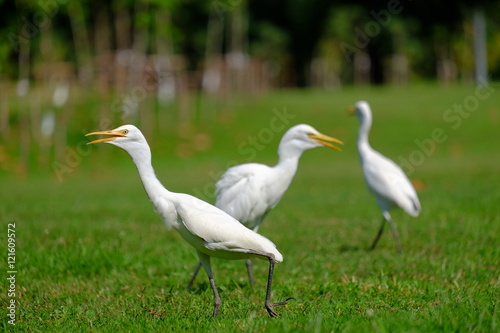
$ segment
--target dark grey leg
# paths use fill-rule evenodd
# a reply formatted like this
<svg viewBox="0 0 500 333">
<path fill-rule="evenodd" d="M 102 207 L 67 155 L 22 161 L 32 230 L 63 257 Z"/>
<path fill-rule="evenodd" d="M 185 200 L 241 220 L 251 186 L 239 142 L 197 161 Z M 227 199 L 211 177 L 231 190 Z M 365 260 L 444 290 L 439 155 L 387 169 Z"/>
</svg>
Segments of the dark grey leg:
<svg viewBox="0 0 500 333">
<path fill-rule="evenodd" d="M 254 279 L 252 269 L 252 261 L 249 259 L 247 259 L 246 262 L 247 269 L 249 281 L 251 286 L 255 285 L 254 284 Z"/>
<path fill-rule="evenodd" d="M 221 304 L 222 303 L 218 293 L 218 291 L 214 281 L 213 278 L 209 278 L 209 281 L 211 285 L 214 295 L 214 304 L 213 317 L 216 317 L 218 314 Z"/>
<path fill-rule="evenodd" d="M 374 240 L 370 249 L 370 250 L 374 250 L 383 232 L 386 221 L 384 216 L 382 219 L 382 222 L 379 230 L 377 234 L 375 239 Z"/>
<path fill-rule="evenodd" d="M 274 266 L 275 262 L 273 258 L 268 257 L 270 266 L 269 267 L 269 271 L 267 287 L 265 303 L 265 307 L 271 317 L 279 317 L 279 315 L 274 311 L 273 306 L 276 306 L 283 305 L 287 304 L 289 300 L 293 299 L 295 298 L 288 298 L 284 301 L 276 303 L 271 303 L 270 301 L 272 285 L 272 281 L 274 270 Z"/>
<path fill-rule="evenodd" d="M 207 255 L 198 251 L 198 255 L 200 259 L 200 261 L 204 268 L 208 276 L 210 284 L 211 285 L 214 296 L 214 304 L 213 317 L 217 317 L 221 304 L 222 303 L 213 278 L 213 274 L 211 269 L 210 256 Z"/>
<path fill-rule="evenodd" d="M 391 229 L 395 243 L 396 249 L 398 254 L 400 254 L 402 253 L 402 249 L 401 247 L 399 238 L 398 233 L 396 227 L 391 218 L 390 217 L 387 221 Z"/>
<path fill-rule="evenodd" d="M 191 288 L 197 275 L 199 271 L 202 266 L 201 260 L 197 265 L 189 282 L 186 288 L 186 291 L 190 291 Z"/>
</svg>

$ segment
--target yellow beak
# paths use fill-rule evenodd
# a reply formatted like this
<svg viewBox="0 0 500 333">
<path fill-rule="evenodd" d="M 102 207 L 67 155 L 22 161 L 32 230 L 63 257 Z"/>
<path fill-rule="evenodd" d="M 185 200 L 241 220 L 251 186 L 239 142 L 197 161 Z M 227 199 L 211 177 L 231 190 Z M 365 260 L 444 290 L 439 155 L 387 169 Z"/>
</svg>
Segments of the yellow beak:
<svg viewBox="0 0 500 333">
<path fill-rule="evenodd" d="M 89 142 L 86 144 L 93 144 L 97 143 L 106 142 L 112 141 L 119 137 L 124 137 L 124 134 L 120 131 L 111 130 L 109 131 L 94 132 L 86 134 L 86 136 L 95 135 L 107 135 L 111 137 L 109 137 L 100 139 Z"/>
<path fill-rule="evenodd" d="M 320 134 L 309 134 L 309 137 L 324 146 L 340 151 L 342 151 L 342 149 L 332 144 L 333 143 L 343 144 L 343 142 L 335 138 L 319 133 Z"/>
<path fill-rule="evenodd" d="M 349 106 L 348 109 L 348 115 L 351 116 L 355 115 L 356 109 L 354 106 Z"/>
</svg>

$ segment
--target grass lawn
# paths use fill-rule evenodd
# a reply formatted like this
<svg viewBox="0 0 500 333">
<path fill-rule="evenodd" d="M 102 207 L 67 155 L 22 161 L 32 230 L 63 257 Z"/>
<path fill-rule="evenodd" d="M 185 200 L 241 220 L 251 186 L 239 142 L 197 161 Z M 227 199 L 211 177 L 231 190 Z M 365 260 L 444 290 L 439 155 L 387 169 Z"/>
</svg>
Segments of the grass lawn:
<svg viewBox="0 0 500 333">
<path fill-rule="evenodd" d="M 489 91 L 472 86 L 450 87 L 423 85 L 409 88 L 348 88 L 338 91 L 282 91 L 259 97 L 235 99 L 230 104 L 200 99 L 191 125 L 180 127 L 174 119 L 149 136 L 157 176 L 171 191 L 191 193 L 213 202 L 213 184 L 230 163 L 259 162 L 271 164 L 277 161 L 276 151 L 280 137 L 289 126 L 304 122 L 345 142 L 343 153 L 324 148 L 305 152 L 289 190 L 261 227 L 259 232 L 274 241 L 286 259 L 276 267 L 272 301 L 295 297 L 287 306 L 275 308 L 281 318 L 269 318 L 263 306 L 268 266 L 265 261 L 255 261 L 255 288 L 248 286 L 244 261 L 211 260 L 223 304 L 218 318 L 211 318 L 213 295 L 204 271 L 198 276 L 191 293 L 184 289 L 197 262 L 195 251 L 174 231 L 168 231 L 149 203 L 131 159 L 120 149 L 107 145 L 92 146 L 59 182 L 52 169 L 37 171 L 27 179 L 0 173 L 0 215 L 2 223 L 0 238 L 6 263 L 8 223 L 16 223 L 16 326 L 9 325 L 7 316 L 2 316 L 3 331 L 226 332 L 500 332 L 500 153 L 500 86 L 496 85 Z M 372 104 L 374 122 L 370 138 L 373 147 L 402 165 L 409 176 L 425 184 L 419 195 L 423 210 L 416 220 L 397 210 L 392 214 L 399 231 L 404 253 L 397 256 L 391 234 L 387 229 L 375 251 L 367 251 L 379 227 L 381 215 L 373 197 L 366 191 L 357 157 L 355 141 L 359 120 L 347 116 L 346 107 L 363 98 Z M 1 305 L 5 312 L 9 303 L 7 267 L 3 274 Z M 80 128 L 72 122 L 73 147 L 86 140 L 81 132 L 98 128 Z M 82 117 L 84 109 L 77 109 L 75 117 Z"/>
</svg>

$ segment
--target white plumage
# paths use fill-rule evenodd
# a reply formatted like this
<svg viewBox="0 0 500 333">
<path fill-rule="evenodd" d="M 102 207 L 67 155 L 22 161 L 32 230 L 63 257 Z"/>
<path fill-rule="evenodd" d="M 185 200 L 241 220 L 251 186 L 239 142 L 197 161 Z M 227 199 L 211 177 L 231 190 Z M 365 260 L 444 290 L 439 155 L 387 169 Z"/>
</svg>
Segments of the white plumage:
<svg viewBox="0 0 500 333">
<path fill-rule="evenodd" d="M 228 213 L 249 228 L 256 231 L 269 211 L 276 206 L 289 186 L 296 172 L 299 160 L 303 152 L 313 148 L 326 146 L 339 150 L 341 149 L 330 143 L 343 143 L 339 140 L 323 135 L 311 126 L 305 124 L 301 124 L 292 127 L 283 135 L 278 148 L 279 161 L 274 167 L 256 163 L 249 163 L 235 166 L 228 169 L 216 184 L 216 206 Z"/>
<path fill-rule="evenodd" d="M 366 185 L 375 197 L 383 216 L 381 227 L 372 245 L 373 250 L 376 246 L 378 241 L 382 233 L 386 221 L 390 225 L 396 244 L 397 251 L 401 253 L 401 248 L 396 228 L 391 218 L 389 210 L 392 208 L 400 208 L 413 217 L 417 217 L 421 210 L 421 206 L 418 197 L 414 188 L 410 181 L 399 166 L 392 161 L 373 149 L 369 143 L 368 137 L 372 122 L 372 115 L 370 107 L 368 103 L 364 101 L 360 101 L 355 104 L 355 112 L 360 121 L 360 126 L 358 134 L 357 147 Z"/>
<path fill-rule="evenodd" d="M 276 206 L 289 186 L 296 172 L 299 160 L 303 152 L 309 149 L 326 146 L 337 150 L 341 150 L 331 143 L 343 143 L 339 140 L 322 134 L 309 125 L 301 124 L 292 127 L 285 133 L 280 142 L 278 150 L 279 160 L 275 166 L 268 166 L 263 164 L 253 163 L 241 164 L 228 169 L 216 184 L 216 193 L 217 197 L 215 205 L 239 221 L 247 227 L 257 232 L 260 225 L 269 211 Z M 250 283 L 254 284 L 251 268 L 251 262 L 247 260 L 247 266 Z M 199 264 L 187 288 L 189 289 L 193 282 L 200 267 Z"/>
<path fill-rule="evenodd" d="M 277 166 L 273 167 L 255 163 L 250 163 L 236 166 L 229 169 L 216 184 L 216 195 L 217 197 L 215 205 L 243 223 L 249 228 L 257 231 L 260 225 L 268 212 L 275 207 L 290 184 L 293 174 L 288 173 L 289 177 L 280 177 L 281 168 Z"/>
<path fill-rule="evenodd" d="M 104 142 L 115 145 L 125 150 L 132 158 L 137 168 L 145 190 L 157 213 L 161 216 L 167 227 L 176 229 L 184 239 L 196 249 L 201 262 L 206 270 L 215 298 L 213 315 L 217 316 L 221 303 L 211 270 L 210 257 L 216 257 L 226 259 L 240 259 L 259 258 L 269 260 L 270 266 L 265 306 L 269 314 L 273 317 L 278 316 L 271 306 L 286 304 L 286 301 L 278 303 L 270 303 L 270 296 L 274 263 L 283 261 L 283 257 L 271 241 L 247 228 L 225 212 L 195 197 L 185 194 L 170 192 L 162 185 L 155 175 L 151 162 L 151 152 L 146 140 L 140 130 L 132 125 L 125 125 L 110 131 L 94 132 L 86 135 L 106 135 L 110 137 L 89 142 L 89 144 Z"/>
</svg>

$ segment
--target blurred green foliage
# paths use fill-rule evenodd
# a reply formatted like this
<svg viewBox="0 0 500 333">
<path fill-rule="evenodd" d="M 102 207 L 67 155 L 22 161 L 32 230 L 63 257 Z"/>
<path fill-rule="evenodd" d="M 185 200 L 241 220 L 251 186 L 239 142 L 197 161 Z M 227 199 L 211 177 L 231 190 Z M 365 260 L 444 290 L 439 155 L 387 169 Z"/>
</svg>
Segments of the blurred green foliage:
<svg viewBox="0 0 500 333">
<path fill-rule="evenodd" d="M 337 55 L 340 43 L 353 44 L 356 37 L 356 28 L 363 30 L 366 25 L 377 20 L 378 15 L 397 5 L 401 10 L 389 17 L 389 23 L 372 39 L 367 47 L 375 67 L 383 66 L 384 58 L 393 53 L 402 53 L 408 57 L 413 74 L 418 77 L 431 78 L 436 77 L 436 63 L 443 59 L 450 59 L 456 63 L 462 76 L 466 79 L 472 77 L 470 13 L 478 4 L 474 1 L 465 0 L 446 3 L 427 1 L 410 2 L 393 0 L 389 1 L 327 1 L 323 0 L 307 1 L 298 0 L 267 3 L 263 1 L 223 0 L 200 1 L 188 0 L 153 0 L 149 1 L 117 0 L 105 2 L 87 0 L 81 2 L 79 6 L 90 41 L 104 38 L 103 28 L 111 29 L 108 50 L 116 49 L 116 34 L 127 34 L 132 42 L 146 43 L 149 54 L 157 52 L 156 36 L 162 36 L 169 40 L 170 52 L 186 57 L 189 70 L 202 68 L 207 44 L 207 29 L 211 17 L 221 21 L 226 30 L 223 34 L 222 52 L 230 50 L 231 39 L 230 32 L 235 12 L 242 12 L 248 31 L 245 35 L 250 53 L 263 59 L 278 60 L 281 66 L 292 72 L 288 85 L 308 85 L 307 69 L 312 59 L 317 56 L 330 57 L 341 66 L 345 66 L 345 60 Z M 16 79 L 19 73 L 16 65 L 18 53 L 16 44 L 29 42 L 31 62 L 62 61 L 76 62 L 75 54 L 83 44 L 75 43 L 76 29 L 67 10 L 67 2 L 59 0 L 25 1 L 0 2 L 0 33 L 3 37 L 0 43 L 0 73 Z M 498 42 L 500 34 L 500 2 L 496 0 L 480 2 L 486 13 L 488 33 L 488 57 L 491 75 L 495 78 L 500 77 Z M 118 12 L 130 14 L 130 25 L 127 31 L 113 31 L 115 23 L 123 19 Z M 54 50 L 49 60 L 39 37 L 44 33 L 53 35 L 51 46 Z M 168 19 L 157 21 L 158 13 L 165 13 Z M 380 75 L 374 81 L 380 83 L 388 80 Z M 29 37 L 25 36 L 27 30 L 36 30 Z M 107 22 L 99 22 L 101 13 Z M 93 52 L 100 52 L 96 47 L 92 47 Z M 142 28 L 144 36 L 138 33 Z M 145 35 L 147 40 L 140 41 Z"/>
</svg>

